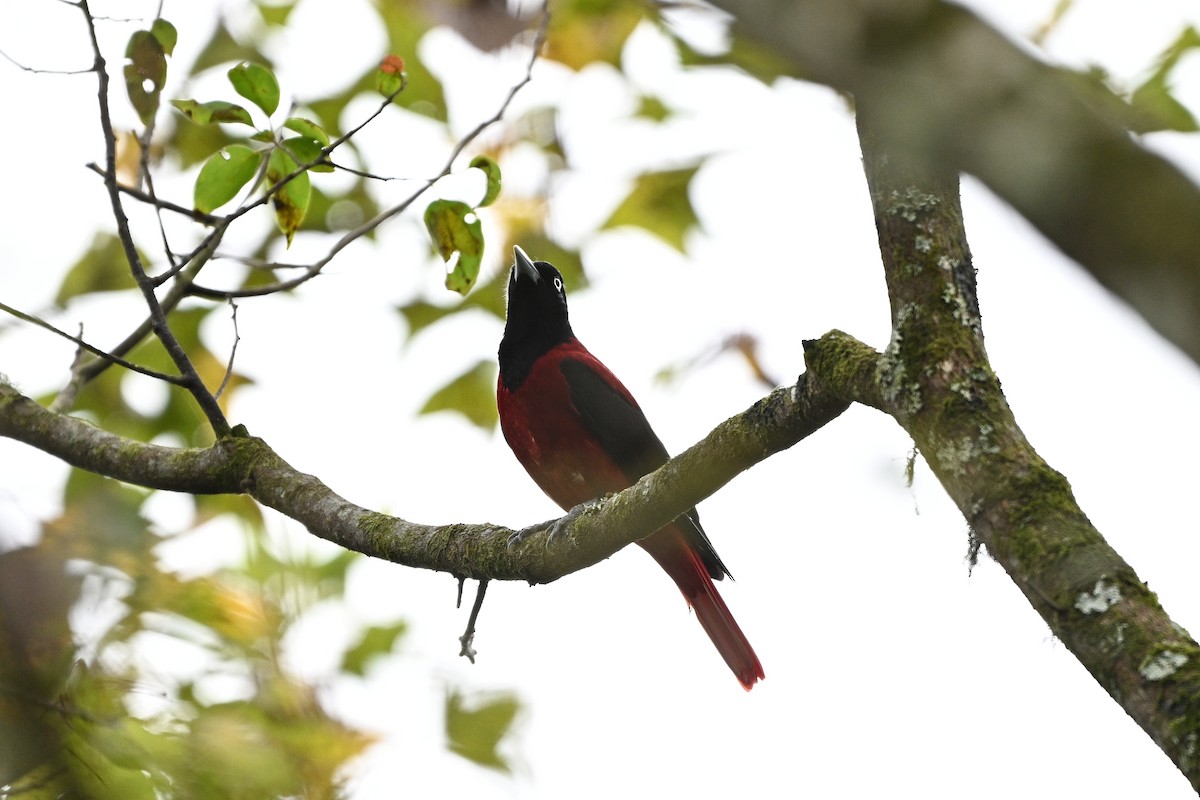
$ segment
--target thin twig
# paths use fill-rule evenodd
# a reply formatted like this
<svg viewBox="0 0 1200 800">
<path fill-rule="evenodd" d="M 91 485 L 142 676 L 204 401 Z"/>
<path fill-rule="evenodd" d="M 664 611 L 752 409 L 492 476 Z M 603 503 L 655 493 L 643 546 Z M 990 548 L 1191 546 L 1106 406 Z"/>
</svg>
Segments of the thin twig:
<svg viewBox="0 0 1200 800">
<path fill-rule="evenodd" d="M 33 74 L 64 75 L 75 75 L 86 74 L 94 71 L 94 67 L 72 70 L 65 70 L 38 68 L 28 66 L 18 61 L 4 51 L 0 49 L 0 56 L 17 68 L 23 71 Z"/>
<path fill-rule="evenodd" d="M 221 221 L 221 217 L 185 207 L 150 194 L 139 189 L 122 184 L 118 184 L 119 191 L 135 199 L 159 209 L 168 210 L 187 217 L 197 222 L 214 227 Z M 105 170 L 93 161 L 85 166 L 95 172 L 103 178 L 108 178 Z"/>
<path fill-rule="evenodd" d="M 278 270 L 289 270 L 306 269 L 311 265 L 305 264 L 283 262 L 238 254 L 215 253 L 212 260 L 229 260 L 254 269 L 271 271 Z"/>
<path fill-rule="evenodd" d="M 378 175 L 341 164 L 330 162 L 336 169 L 365 179 L 386 182 L 405 179 L 401 176 L 384 176 Z"/>
<path fill-rule="evenodd" d="M 228 301 L 231 309 L 231 318 L 234 336 L 229 356 L 225 373 L 220 385 L 215 393 L 215 397 L 219 400 L 226 388 L 233 373 L 234 362 L 238 345 L 240 340 L 237 321 L 237 305 L 232 298 Z"/>
<path fill-rule="evenodd" d="M 176 385 L 186 385 L 182 377 L 158 372 L 138 365 L 116 355 L 107 352 L 87 342 L 80 336 L 72 335 L 37 317 L 26 313 L 0 302 L 0 311 L 42 328 L 63 338 L 73 342 L 80 348 L 108 362 L 118 365 L 135 372 Z"/>
<path fill-rule="evenodd" d="M 151 202 L 158 226 L 164 254 L 168 261 L 169 267 L 165 274 L 170 275 L 176 274 L 182 267 L 182 263 L 176 261 L 170 243 L 163 218 L 162 207 L 159 203 L 154 184 L 149 158 L 155 122 L 153 117 L 137 140 L 140 149 L 139 156 L 139 165 L 140 179 L 145 181 L 146 190 Z M 163 276 L 159 276 L 154 279 L 154 286 L 158 287 L 166 280 Z"/>
</svg>

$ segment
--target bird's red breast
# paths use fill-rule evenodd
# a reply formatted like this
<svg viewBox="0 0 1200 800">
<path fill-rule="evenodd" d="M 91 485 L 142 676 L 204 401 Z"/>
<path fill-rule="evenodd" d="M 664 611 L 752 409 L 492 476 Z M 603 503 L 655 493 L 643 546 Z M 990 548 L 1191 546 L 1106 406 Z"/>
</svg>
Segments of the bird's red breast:
<svg viewBox="0 0 1200 800">
<path fill-rule="evenodd" d="M 608 369 L 574 338 L 543 354 L 518 387 L 511 392 L 501 379 L 498 384 L 497 400 L 502 432 L 515 455 L 541 489 L 564 510 L 628 486 L 640 476 L 630 476 L 617 464 L 594 434 L 590 432 L 572 398 L 572 391 L 561 365 L 568 360 L 584 366 L 603 378 L 615 391 L 636 408 L 632 395 Z"/>
</svg>

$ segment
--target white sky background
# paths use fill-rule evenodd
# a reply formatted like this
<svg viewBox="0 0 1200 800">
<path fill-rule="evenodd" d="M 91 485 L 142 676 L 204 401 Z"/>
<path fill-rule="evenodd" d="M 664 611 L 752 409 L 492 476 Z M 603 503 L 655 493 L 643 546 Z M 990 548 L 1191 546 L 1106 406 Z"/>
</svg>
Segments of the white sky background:
<svg viewBox="0 0 1200 800">
<path fill-rule="evenodd" d="M 702 506 L 706 529 L 739 581 L 720 588 L 764 664 L 767 680 L 747 694 L 740 689 L 664 574 L 636 548 L 547 587 L 492 583 L 481 619 L 475 667 L 456 655 L 467 611 L 454 609 L 455 582 L 445 576 L 364 560 L 353 573 L 346 606 L 321 609 L 291 643 L 294 669 L 323 680 L 336 663 L 350 623 L 405 617 L 412 626 L 397 658 L 376 668 L 368 682 L 331 682 L 328 701 L 347 718 L 387 733 L 355 778 L 356 798 L 418 797 L 853 797 L 911 792 L 929 796 L 1193 796 L 1184 778 L 1051 635 L 1001 569 L 986 558 L 967 576 L 965 522 L 921 463 L 911 490 L 902 478 L 910 441 L 888 417 L 855 407 L 818 434 L 742 476 Z M 772 90 L 726 79 L 717 88 L 674 69 L 663 41 L 646 29 L 629 46 L 627 62 L 634 80 L 693 110 L 695 119 L 660 130 L 625 119 L 634 101 L 605 68 L 575 76 L 544 63 L 517 107 L 562 98 L 564 134 L 580 174 L 561 188 L 553 229 L 575 239 L 604 218 L 637 166 L 686 154 L 680 137 L 711 137 L 729 150 L 704 168 L 693 189 L 704 231 L 691 236 L 687 259 L 642 233 L 621 231 L 590 239 L 585 248 L 594 288 L 570 298 L 575 332 L 633 389 L 668 448 L 678 452 L 763 394 L 733 356 L 666 388 L 652 380 L 660 367 L 689 358 L 729 333 L 747 330 L 761 337 L 767 368 L 787 380 L 803 370 L 799 342 L 837 326 L 880 348 L 888 339 L 886 299 L 853 125 L 840 99 L 820 87 L 784 82 Z M 427 332 L 402 350 L 398 304 L 441 279 L 415 226 L 398 222 L 373 243 L 358 242 L 294 297 L 241 303 L 238 366 L 259 382 L 242 392 L 231 417 L 353 501 L 422 522 L 491 521 L 517 527 L 557 515 L 495 435 L 483 434 L 451 415 L 413 417 L 429 392 L 476 359 L 494 354 L 502 325 L 480 314 Z M 1085 511 L 1185 628 L 1200 629 L 1199 542 L 1194 506 L 1200 380 L 1196 369 L 974 181 L 966 180 L 963 195 L 990 355 L 1021 425 L 1039 453 L 1069 478 Z M 101 156 L 92 77 L 32 76 L 0 64 L 0 103 L 10 127 L 5 191 L 0 198 L 0 299 L 25 310 L 44 309 L 65 266 L 85 248 L 106 207 L 99 182 L 82 165 Z M 1099 63 L 1130 83 L 1197 13 L 1192 2 L 1142 2 L 1137 11 L 1081 0 L 1047 45 L 1051 57 L 1072 64 Z M 277 54 L 285 90 L 315 96 L 379 58 L 383 44 L 362 3 L 305 0 L 296 16 L 297 37 Z M 511 745 L 517 777 L 501 778 L 446 752 L 442 741 L 441 697 L 449 687 L 515 689 L 526 706 Z M 47 0 L 11 2 L 0 9 L 0 48 L 27 64 L 61 69 L 89 64 L 77 11 Z M 422 54 L 443 77 L 468 70 L 474 86 L 450 77 L 451 112 L 460 131 L 489 115 L 523 68 L 524 53 L 479 56 L 446 31 L 428 39 Z M 0 520 L 26 531 L 57 504 L 60 464 L 25 447 L 0 440 Z M 31 394 L 62 385 L 72 349 L 38 330 L 0 336 L 0 369 Z M 427 175 L 442 164 L 425 148 L 438 139 L 393 117 L 365 130 L 363 140 L 398 142 L 392 174 Z M 170 547 L 171 559 L 200 570 L 240 552 L 235 535 L 208 528 Z M 1054 2 L 981 2 L 970 4 L 1017 37 L 1049 15 Z M 54 318 L 66 328 L 84 320 L 89 340 L 112 342 L 123 328 L 103 297 Z M 186 26 L 210 19 L 217 4 L 168 2 L 164 14 L 181 28 L 180 61 L 204 39 Z M 1156 136 L 1151 141 L 1200 175 L 1196 137 Z M 1181 100 L 1200 109 L 1200 77 L 1192 60 L 1179 75 Z M 219 352 L 232 340 L 225 314 L 217 313 L 205 333 Z M 299 237 L 290 259 L 322 251 L 320 240 Z M 156 503 L 167 530 L 180 505 L 166 495 Z M 128 29 L 115 27 L 108 56 L 117 64 Z M 504 174 L 510 187 L 533 184 L 514 161 Z M 299 526 L 276 518 L 273 527 L 307 543 Z M 486 269 L 504 269 L 508 256 L 491 251 Z M 143 402 L 153 405 L 160 390 L 146 381 Z M 361 118 L 367 107 L 352 105 L 344 125 Z M 129 17 L 128 3 L 96 11 Z M 189 185 L 158 187 L 190 198 Z"/>
</svg>

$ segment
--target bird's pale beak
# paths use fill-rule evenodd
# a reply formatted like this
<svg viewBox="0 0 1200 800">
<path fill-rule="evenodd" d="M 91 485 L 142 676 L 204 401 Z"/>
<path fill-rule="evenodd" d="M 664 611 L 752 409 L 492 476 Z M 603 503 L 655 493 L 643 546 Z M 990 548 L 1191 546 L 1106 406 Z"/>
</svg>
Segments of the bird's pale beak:
<svg viewBox="0 0 1200 800">
<path fill-rule="evenodd" d="M 513 277 L 531 279 L 536 283 L 540 282 L 541 276 L 532 261 L 524 251 L 518 246 L 514 246 L 514 264 L 512 268 Z"/>
</svg>

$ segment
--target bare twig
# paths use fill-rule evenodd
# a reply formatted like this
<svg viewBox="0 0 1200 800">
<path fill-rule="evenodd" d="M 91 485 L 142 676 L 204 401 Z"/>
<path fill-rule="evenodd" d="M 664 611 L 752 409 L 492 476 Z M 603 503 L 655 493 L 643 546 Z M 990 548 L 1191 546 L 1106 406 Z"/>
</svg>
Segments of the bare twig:
<svg viewBox="0 0 1200 800">
<path fill-rule="evenodd" d="M 176 385 L 185 385 L 183 379 L 179 376 L 162 373 L 140 366 L 121 357 L 105 351 L 87 342 L 80 336 L 72 335 L 37 317 L 26 313 L 0 302 L 0 310 L 12 316 L 35 325 L 75 343 L 80 349 L 88 352 L 110 363 L 118 365 L 137 373 Z"/>
<path fill-rule="evenodd" d="M 118 184 L 119 191 L 133 198 L 162 210 L 168 210 L 187 217 L 195 221 L 206 225 L 215 226 L 221 221 L 221 217 L 185 207 L 150 194 L 134 187 Z M 107 178 L 107 174 L 103 168 L 93 162 L 85 165 L 103 178 Z"/>
<path fill-rule="evenodd" d="M 228 300 L 231 311 L 231 318 L 234 336 L 225 373 L 221 383 L 214 396 L 219 399 L 225 390 L 233 373 L 234 362 L 238 345 L 240 341 L 237 322 L 237 312 L 238 308 L 233 299 Z"/>
<path fill-rule="evenodd" d="M 23 71 L 33 74 L 64 75 L 75 75 L 86 74 L 94 71 L 95 67 L 91 67 L 72 70 L 66 70 L 39 68 L 31 67 L 20 62 L 0 49 L 0 58 L 4 59 L 17 68 Z"/>
<path fill-rule="evenodd" d="M 378 175 L 341 164 L 331 162 L 336 169 L 365 179 L 383 182 L 388 182 L 396 180 L 403 180 L 404 178 L 400 176 L 384 176 Z"/>
<path fill-rule="evenodd" d="M 213 255 L 213 260 L 226 260 L 233 261 L 253 269 L 273 271 L 278 270 L 291 270 L 306 269 L 310 266 L 306 264 L 282 262 L 238 254 L 217 253 Z"/>
<path fill-rule="evenodd" d="M 182 263 L 176 261 L 165 226 L 162 213 L 163 209 L 158 200 L 150 167 L 149 156 L 154 128 L 153 118 L 138 138 L 139 148 L 139 164 L 140 178 L 145 181 L 146 190 L 156 217 L 163 249 L 169 265 L 166 275 L 175 275 L 182 267 Z M 154 281 L 154 287 L 159 286 L 167 279 L 159 275 Z"/>
</svg>

